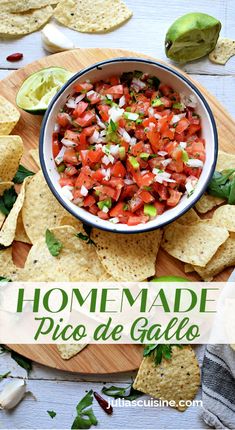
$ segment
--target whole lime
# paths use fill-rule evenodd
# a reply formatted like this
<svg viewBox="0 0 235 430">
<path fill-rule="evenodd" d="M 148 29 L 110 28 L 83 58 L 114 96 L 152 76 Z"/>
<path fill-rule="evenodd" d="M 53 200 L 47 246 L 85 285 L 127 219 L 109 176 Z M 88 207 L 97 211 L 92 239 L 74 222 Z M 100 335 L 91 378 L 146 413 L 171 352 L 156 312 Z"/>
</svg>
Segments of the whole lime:
<svg viewBox="0 0 235 430">
<path fill-rule="evenodd" d="M 219 20 L 207 14 L 195 12 L 184 15 L 176 20 L 167 31 L 165 42 L 165 51 L 168 58 L 180 63 L 191 61 L 202 57 L 208 54 L 214 49 L 218 39 L 221 28 L 221 24 Z"/>
</svg>

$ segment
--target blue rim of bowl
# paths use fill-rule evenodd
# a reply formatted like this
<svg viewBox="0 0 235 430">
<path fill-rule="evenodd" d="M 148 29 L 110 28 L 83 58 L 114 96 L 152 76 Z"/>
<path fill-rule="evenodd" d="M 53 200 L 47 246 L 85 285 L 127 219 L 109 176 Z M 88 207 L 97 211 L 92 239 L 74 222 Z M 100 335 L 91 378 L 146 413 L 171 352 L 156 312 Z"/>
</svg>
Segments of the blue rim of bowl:
<svg viewBox="0 0 235 430">
<path fill-rule="evenodd" d="M 143 59 L 136 57 L 119 57 L 95 63 L 88 67 L 81 70 L 72 76 L 63 86 L 53 98 L 48 107 L 45 114 L 41 125 L 39 141 L 39 154 L 40 162 L 45 179 L 50 189 L 56 198 L 65 209 L 72 215 L 84 223 L 94 228 L 97 228 L 107 232 L 125 234 L 137 234 L 152 231 L 163 227 L 173 222 L 190 210 L 202 196 L 206 190 L 208 184 L 214 173 L 216 165 L 218 153 L 218 135 L 215 120 L 211 108 L 199 89 L 187 78 L 178 71 L 166 65 L 150 59 Z M 189 206 L 183 209 L 171 219 L 162 223 L 157 226 L 153 226 L 139 230 L 115 230 L 115 225 L 111 228 L 100 226 L 98 224 L 91 222 L 80 216 L 69 207 L 55 188 L 49 176 L 44 159 L 43 150 L 44 134 L 47 121 L 55 102 L 63 93 L 68 86 L 86 73 L 95 69 L 99 69 L 108 64 L 116 63 L 119 62 L 138 62 L 144 64 L 148 64 L 157 66 L 175 75 L 188 84 L 199 97 L 207 111 L 212 125 L 214 141 L 214 160 L 209 173 L 208 174 L 207 179 L 201 191 L 195 199 L 191 202 Z M 148 223 L 143 225 L 147 227 Z"/>
</svg>

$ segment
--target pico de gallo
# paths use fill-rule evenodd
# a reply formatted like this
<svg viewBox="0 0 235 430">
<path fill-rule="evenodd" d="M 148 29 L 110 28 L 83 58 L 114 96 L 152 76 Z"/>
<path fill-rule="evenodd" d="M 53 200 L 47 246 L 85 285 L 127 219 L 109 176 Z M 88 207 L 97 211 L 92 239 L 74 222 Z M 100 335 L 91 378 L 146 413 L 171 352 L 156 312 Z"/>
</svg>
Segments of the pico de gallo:
<svg viewBox="0 0 235 430">
<path fill-rule="evenodd" d="M 188 197 L 193 193 L 205 161 L 205 141 L 200 137 L 201 123 L 199 115 L 195 112 L 196 100 L 194 95 L 187 97 L 160 81 L 157 77 L 137 71 L 124 73 L 120 76 L 112 76 L 104 81 L 92 82 L 88 81 L 76 83 L 71 94 L 57 116 L 52 139 L 53 156 L 60 176 L 59 182 L 63 196 L 96 216 L 114 223 L 122 223 L 132 226 L 147 222 L 178 204 L 185 193 Z"/>
</svg>

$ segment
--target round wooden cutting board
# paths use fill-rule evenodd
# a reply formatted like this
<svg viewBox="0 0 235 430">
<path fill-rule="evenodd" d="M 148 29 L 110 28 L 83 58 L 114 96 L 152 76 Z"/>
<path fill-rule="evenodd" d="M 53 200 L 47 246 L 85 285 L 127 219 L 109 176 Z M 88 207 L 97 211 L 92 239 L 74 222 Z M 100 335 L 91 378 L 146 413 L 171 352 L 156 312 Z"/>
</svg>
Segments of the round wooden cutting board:
<svg viewBox="0 0 235 430">
<path fill-rule="evenodd" d="M 136 370 L 140 365 L 142 353 L 142 347 L 137 345 L 90 345 L 73 358 L 67 361 L 61 359 L 55 345 L 8 345 L 14 350 L 38 363 L 62 370 L 90 374 L 103 374 Z M 52 66 L 62 66 L 74 72 L 100 61 L 116 57 L 147 57 L 142 54 L 118 49 L 104 49 L 93 48 L 89 49 L 78 49 L 48 56 L 12 73 L 0 83 L 0 93 L 13 103 L 19 88 L 24 80 L 32 73 L 42 68 Z M 215 98 L 188 75 L 187 76 L 203 93 L 210 105 L 214 114 L 218 128 L 220 149 L 229 152 L 235 152 L 234 142 L 235 130 L 235 125 L 231 117 Z M 29 114 L 21 110 L 21 118 L 12 134 L 19 134 L 22 138 L 26 149 L 21 164 L 37 172 L 37 167 L 28 153 L 29 149 L 38 147 L 39 134 L 42 117 Z M 182 263 L 160 250 L 157 260 L 157 275 L 174 275 L 185 276 Z M 30 246 L 16 241 L 13 246 L 13 257 L 16 265 L 23 267 Z M 231 270 L 227 269 L 215 278 L 216 281 L 226 281 Z M 197 275 L 187 275 L 188 279 L 198 280 Z"/>
</svg>

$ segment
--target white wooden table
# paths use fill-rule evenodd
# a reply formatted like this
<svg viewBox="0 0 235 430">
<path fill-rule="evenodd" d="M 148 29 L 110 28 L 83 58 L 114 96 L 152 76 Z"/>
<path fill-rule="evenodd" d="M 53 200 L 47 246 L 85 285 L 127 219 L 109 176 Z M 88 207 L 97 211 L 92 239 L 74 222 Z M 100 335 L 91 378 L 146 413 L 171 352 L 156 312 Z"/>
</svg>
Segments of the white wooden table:
<svg viewBox="0 0 235 430">
<path fill-rule="evenodd" d="M 117 47 L 142 52 L 166 60 L 164 52 L 164 37 L 168 27 L 178 16 L 195 10 L 211 14 L 221 20 L 222 26 L 221 36 L 235 38 L 235 8 L 234 0 L 198 0 L 196 7 L 187 0 L 169 0 L 165 3 L 160 1 L 148 0 L 125 0 L 134 12 L 134 16 L 128 23 L 117 30 L 108 34 L 100 35 L 93 35 L 78 33 L 62 27 L 63 32 L 74 40 L 76 47 Z M 93 389 L 99 392 L 105 381 L 109 384 L 126 384 L 131 381 L 134 375 L 121 375 L 88 377 L 57 371 L 35 364 L 27 382 L 28 388 L 36 398 L 29 396 L 11 413 L 0 411 L 0 429 L 20 429 L 24 428 L 45 429 L 60 429 L 70 428 L 75 414 L 75 407 L 81 397 L 85 394 L 85 390 Z M 186 429 L 207 428 L 200 416 L 200 410 L 197 406 L 189 408 L 186 412 L 182 413 L 169 408 L 137 408 L 131 407 L 126 410 L 122 408 L 116 408 L 112 416 L 107 416 L 95 401 L 94 409 L 99 421 L 98 428 L 120 429 L 124 428 L 141 429 L 154 429 L 171 428 Z M 185 65 L 183 68 L 217 97 L 234 118 L 235 116 L 234 90 L 235 86 L 235 56 L 224 66 L 214 65 L 206 59 Z M 14 69 L 25 65 L 48 54 L 41 48 L 40 33 L 36 32 L 23 38 L 7 40 L 0 40 L 0 79 L 4 78 Z M 21 378 L 27 375 L 10 357 L 8 353 L 0 357 L 0 374 L 11 371 L 11 378 Z M 5 58 L 10 54 L 15 52 L 20 52 L 24 53 L 24 59 L 18 63 L 8 63 Z M 57 412 L 57 416 L 51 420 L 46 410 L 53 410 Z M 3 380 L 0 384 L 0 389 L 7 382 Z M 202 351 L 200 350 L 198 359 L 202 360 Z"/>
</svg>

